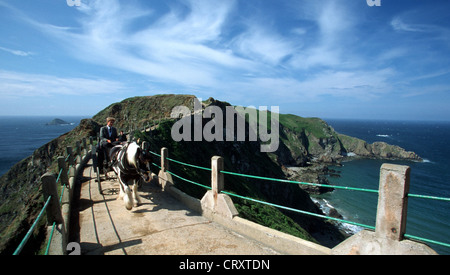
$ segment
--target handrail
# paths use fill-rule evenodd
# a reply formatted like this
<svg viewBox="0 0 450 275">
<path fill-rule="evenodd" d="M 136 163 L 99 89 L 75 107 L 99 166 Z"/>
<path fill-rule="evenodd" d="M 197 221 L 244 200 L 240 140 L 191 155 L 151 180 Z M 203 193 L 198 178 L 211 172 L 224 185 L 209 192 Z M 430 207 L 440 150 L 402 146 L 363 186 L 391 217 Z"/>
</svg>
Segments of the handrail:
<svg viewBox="0 0 450 275">
<path fill-rule="evenodd" d="M 207 189 L 212 189 L 211 187 L 204 185 L 201 184 L 190 180 L 184 178 L 180 176 L 173 173 L 174 172 L 166 171 L 170 174 L 180 179 L 193 184 L 199 186 L 200 186 Z"/>
<path fill-rule="evenodd" d="M 359 188 L 342 186 L 330 185 L 314 183 L 310 183 L 297 181 L 288 180 L 280 179 L 265 177 L 250 175 L 242 174 L 233 172 L 225 171 L 220 171 L 221 173 L 238 176 L 252 178 L 264 180 L 281 182 L 286 183 L 292 183 L 301 185 L 305 185 L 321 187 L 327 188 L 340 189 L 356 191 L 359 191 L 376 193 L 380 192 L 378 190 L 368 189 Z"/>
<path fill-rule="evenodd" d="M 50 195 L 44 206 L 39 214 L 37 218 L 19 245 L 13 254 L 14 255 L 18 255 L 22 250 L 26 244 L 38 223 L 42 217 L 42 216 L 44 212 L 50 203 L 51 197 Z"/>
<path fill-rule="evenodd" d="M 328 216 L 310 212 L 292 208 L 275 204 L 243 196 L 238 195 L 230 192 L 224 191 L 220 192 L 234 197 L 235 197 L 243 199 L 248 200 L 267 205 L 287 210 L 295 212 L 312 216 L 327 219 L 336 221 L 350 224 L 359 226 L 370 229 L 375 230 L 375 227 L 355 222 L 349 221 Z"/>
<path fill-rule="evenodd" d="M 203 167 L 191 164 L 186 163 L 179 161 L 169 158 L 166 158 L 169 160 L 182 165 L 191 167 L 199 169 L 208 171 L 212 171 L 212 169 L 210 168 Z"/>
<path fill-rule="evenodd" d="M 53 196 L 49 196 L 41 211 L 38 216 L 21 242 L 13 254 L 13 255 L 17 255 L 21 252 L 31 236 L 41 218 L 42 218 L 43 214 L 47 208 Z M 56 222 L 54 222 L 52 226 L 52 229 L 50 234 L 48 243 L 46 248 L 45 255 L 48 255 L 49 250 L 53 235 Z M 68 153 L 67 157 L 64 160 L 65 164 L 69 162 L 71 156 L 73 156 L 73 160 L 77 161 L 76 160 L 76 155 L 72 153 Z M 62 184 L 61 194 L 59 200 L 60 205 L 62 202 L 63 196 L 66 186 L 65 184 Z M 61 179 L 62 173 L 64 169 L 60 167 L 56 180 L 57 184 Z M 67 173 L 69 174 L 70 170 L 68 169 Z M 81 149 L 79 148 L 77 147 L 77 149 Z M 83 144 L 85 144 L 84 141 Z"/>
<path fill-rule="evenodd" d="M 449 201 L 450 203 L 450 198 L 441 197 L 433 196 L 420 195 L 412 194 L 408 194 L 409 197 L 413 197 L 425 199 L 440 200 L 445 201 Z"/>
</svg>

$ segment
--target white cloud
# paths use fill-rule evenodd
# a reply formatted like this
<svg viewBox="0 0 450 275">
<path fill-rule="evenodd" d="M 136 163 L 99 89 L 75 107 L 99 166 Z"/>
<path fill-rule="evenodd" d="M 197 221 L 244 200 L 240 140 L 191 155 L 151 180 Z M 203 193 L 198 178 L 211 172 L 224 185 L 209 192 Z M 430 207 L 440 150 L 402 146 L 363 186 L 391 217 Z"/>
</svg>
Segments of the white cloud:
<svg viewBox="0 0 450 275">
<path fill-rule="evenodd" d="M 27 52 L 19 50 L 15 50 L 3 47 L 0 47 L 0 50 L 8 52 L 15 55 L 24 57 L 29 56 L 34 54 L 31 52 Z"/>
<path fill-rule="evenodd" d="M 80 28 L 61 28 L 57 26 L 35 23 L 38 28 L 59 41 L 73 55 L 81 60 L 103 66 L 113 67 L 153 78 L 157 81 L 173 82 L 190 87 L 197 86 L 209 87 L 217 85 L 222 71 L 231 69 L 244 70 L 255 66 L 250 61 L 233 55 L 232 51 L 222 45 L 222 29 L 233 7 L 233 1 L 222 1 L 218 3 L 210 1 L 182 1 L 188 9 L 188 13 L 180 6 L 173 5 L 168 13 L 161 15 L 156 15 L 152 10 L 142 9 L 116 1 L 105 1 L 99 0 L 87 2 L 80 9 L 85 15 L 80 21 Z M 134 26 L 135 22 L 142 17 L 154 20 L 147 25 Z"/>
<path fill-rule="evenodd" d="M 22 73 L 0 70 L 0 94 L 3 99 L 9 98 L 32 97 L 44 97 L 56 95 L 70 95 L 85 96 L 101 94 L 110 94 L 119 93 L 125 90 L 125 87 L 121 83 L 113 81 L 101 79 L 69 78 L 51 76 L 47 75 Z"/>
<path fill-rule="evenodd" d="M 341 98 L 357 98 L 364 101 L 382 96 L 393 92 L 390 82 L 397 74 L 393 69 L 386 69 L 377 71 L 346 71 L 342 70 L 334 71 L 330 70 L 320 72 L 312 76 L 305 80 L 301 80 L 290 77 L 269 77 L 251 78 L 245 83 L 239 85 L 251 94 L 256 93 L 261 97 L 273 98 L 273 102 L 283 103 L 302 102 L 314 101 L 319 100 L 322 96 Z"/>
<path fill-rule="evenodd" d="M 338 69 L 349 66 L 348 60 L 357 60 L 358 58 L 349 49 L 355 45 L 351 43 L 355 30 L 357 24 L 355 16 L 351 13 L 349 5 L 344 5 L 335 1 L 308 1 L 304 2 L 294 2 L 300 19 L 316 26 L 317 30 L 311 34 L 302 38 L 306 41 L 300 51 L 295 52 L 290 61 L 290 65 L 297 69 L 308 70 L 320 67 L 327 69 L 333 68 Z M 302 26 L 298 26 L 299 29 L 303 30 Z M 309 38 L 314 35 L 314 39 Z"/>
<path fill-rule="evenodd" d="M 296 49 L 292 42 L 291 42 L 286 38 L 274 33 L 268 31 L 253 24 L 248 31 L 242 34 L 234 41 L 233 45 L 238 53 L 252 60 L 267 63 L 271 65 L 279 65 L 282 59 L 294 53 Z"/>
<path fill-rule="evenodd" d="M 391 22 L 392 23 L 390 23 L 394 30 L 398 31 L 415 32 L 424 32 L 425 30 L 423 25 L 419 25 L 409 24 L 405 23 L 401 18 L 397 16 L 398 17 L 393 18 Z"/>
</svg>

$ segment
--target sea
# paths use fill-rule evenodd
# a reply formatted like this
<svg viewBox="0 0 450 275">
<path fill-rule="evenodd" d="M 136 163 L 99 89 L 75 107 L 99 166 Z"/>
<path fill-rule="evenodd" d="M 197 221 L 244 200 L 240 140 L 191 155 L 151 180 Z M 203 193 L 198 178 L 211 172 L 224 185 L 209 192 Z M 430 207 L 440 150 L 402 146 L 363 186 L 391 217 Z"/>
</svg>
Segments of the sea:
<svg viewBox="0 0 450 275">
<path fill-rule="evenodd" d="M 45 125 L 57 117 L 43 116 L 0 116 L 0 131 L 1 135 L 0 150 L 0 176 L 6 173 L 16 163 L 32 155 L 35 150 L 56 138 L 70 131 L 76 127 L 84 117 L 78 116 L 61 116 L 56 118 L 64 120 L 68 124 L 54 125 Z"/>
<path fill-rule="evenodd" d="M 340 166 L 329 167 L 335 170 L 339 177 L 329 177 L 330 184 L 337 185 L 374 189 L 378 190 L 380 167 L 385 162 L 411 166 L 411 180 L 410 193 L 424 195 L 444 197 L 450 198 L 450 122 L 381 121 L 369 120 L 347 120 L 325 119 L 337 132 L 365 140 L 370 143 L 377 141 L 382 141 L 402 147 L 409 151 L 413 151 L 423 158 L 423 162 L 404 161 L 394 160 L 390 161 L 369 159 L 361 159 L 345 162 Z M 16 163 L 29 156 L 38 148 L 61 135 L 70 131 L 76 127 L 84 117 L 80 116 L 64 116 L 58 117 L 69 123 L 61 125 L 45 125 L 57 117 L 44 116 L 24 117 L 10 117 L 0 116 L 0 125 L 2 141 L 0 145 L 0 175 L 4 174 Z M 406 233 L 411 235 L 446 243 L 450 243 L 450 202 L 415 198 L 409 198 Z M 314 198 L 324 208 L 335 208 L 347 220 L 375 227 L 376 210 L 378 198 L 377 194 L 337 189 L 333 191 Z M 428 244 L 440 254 L 450 255 L 450 247 Z M 345 224 L 340 225 L 350 233 L 358 232 L 362 227 Z"/>
<path fill-rule="evenodd" d="M 380 169 L 383 163 L 390 163 L 409 166 L 411 170 L 410 193 L 415 194 L 450 198 L 450 122 L 410 121 L 344 120 L 340 119 L 325 119 L 337 132 L 362 139 L 370 143 L 380 141 L 399 146 L 408 151 L 413 151 L 423 158 L 423 162 L 396 160 L 357 159 L 345 162 L 340 166 L 331 167 L 340 177 L 332 176 L 328 177 L 330 184 L 344 186 L 373 189 L 378 190 Z M 450 244 L 450 202 L 409 197 L 408 204 L 406 234 Z M 335 208 L 347 220 L 375 227 L 378 194 L 336 189 L 332 192 L 324 194 L 315 198 L 324 208 Z M 440 254 L 450 255 L 450 248 L 443 245 L 427 244 Z M 349 233 L 355 233 L 364 228 L 348 224 L 342 225 Z"/>
</svg>

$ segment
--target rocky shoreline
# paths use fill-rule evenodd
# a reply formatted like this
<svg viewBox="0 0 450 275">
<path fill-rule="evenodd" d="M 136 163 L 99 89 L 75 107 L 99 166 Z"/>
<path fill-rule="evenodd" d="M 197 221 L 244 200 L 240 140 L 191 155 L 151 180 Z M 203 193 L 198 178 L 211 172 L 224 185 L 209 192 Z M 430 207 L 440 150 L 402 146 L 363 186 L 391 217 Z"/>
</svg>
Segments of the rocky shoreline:
<svg viewBox="0 0 450 275">
<path fill-rule="evenodd" d="M 340 172 L 329 168 L 329 166 L 324 164 L 318 164 L 308 167 L 284 167 L 283 170 L 289 180 L 310 183 L 315 183 L 323 185 L 331 185 L 327 177 L 340 177 Z M 347 219 L 327 200 L 317 196 L 329 192 L 333 192 L 335 189 L 331 187 L 330 188 L 304 184 L 299 184 L 299 188 L 303 189 L 309 194 L 311 199 L 322 212 L 326 216 L 343 220 Z M 336 221 L 331 221 L 340 231 L 346 238 L 352 236 L 364 228 L 358 226 Z M 340 164 L 332 164 L 336 166 Z"/>
</svg>

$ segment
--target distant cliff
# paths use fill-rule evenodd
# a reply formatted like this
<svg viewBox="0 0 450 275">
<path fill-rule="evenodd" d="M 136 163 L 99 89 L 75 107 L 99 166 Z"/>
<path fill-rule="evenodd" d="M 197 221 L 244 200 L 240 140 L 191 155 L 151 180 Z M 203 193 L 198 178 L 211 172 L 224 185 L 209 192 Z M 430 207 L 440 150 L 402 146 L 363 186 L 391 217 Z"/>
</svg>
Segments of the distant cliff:
<svg viewBox="0 0 450 275">
<path fill-rule="evenodd" d="M 43 204 L 40 182 L 40 176 L 47 171 L 56 172 L 56 158 L 64 153 L 66 146 L 74 146 L 75 142 L 85 137 L 96 136 L 108 116 L 116 117 L 116 127 L 126 132 L 130 129 L 138 129 L 131 134 L 138 138 L 149 141 L 152 150 L 157 151 L 162 147 L 169 148 L 170 156 L 178 160 L 209 168 L 211 156 L 218 155 L 225 157 L 225 170 L 241 173 L 278 178 L 292 178 L 297 180 L 327 184 L 326 174 L 328 164 L 337 163 L 349 157 L 394 158 L 421 161 L 420 157 L 399 147 L 380 142 L 369 144 L 362 140 L 339 134 L 323 120 L 316 118 L 307 118 L 286 114 L 280 114 L 280 144 L 278 150 L 272 153 L 260 153 L 261 141 L 231 142 L 224 141 L 205 142 L 174 142 L 171 136 L 171 128 L 175 121 L 169 117 L 172 109 L 177 106 L 186 106 L 193 110 L 195 95 L 157 95 L 148 97 L 133 97 L 109 106 L 90 119 L 83 120 L 74 130 L 57 138 L 38 149 L 29 157 L 18 163 L 8 172 L 0 178 L 0 254 L 11 254 L 35 219 Z M 344 237 L 333 224 L 320 219 L 284 211 L 243 200 L 234 200 L 241 216 L 281 231 L 330 246 L 342 241 Z M 226 176 L 226 190 L 242 195 L 264 200 L 315 213 L 321 213 L 320 209 L 314 204 L 307 193 L 324 192 L 319 188 L 303 190 L 296 185 L 281 183 L 275 184 L 265 181 Z M 170 169 L 179 175 L 204 184 L 209 184 L 210 176 L 207 172 L 194 169 L 186 169 L 174 164 Z M 31 244 L 23 253 L 38 248 L 43 240 L 45 220 L 31 240 Z M 198 197 L 204 194 L 204 190 L 194 185 L 178 184 L 179 189 Z M 205 109 L 208 105 L 223 108 L 231 105 L 211 98 L 201 103 Z M 300 174 L 293 172 L 292 166 L 303 168 Z M 203 126 L 209 121 L 205 119 Z M 143 128 L 148 132 L 142 133 Z"/>
</svg>

